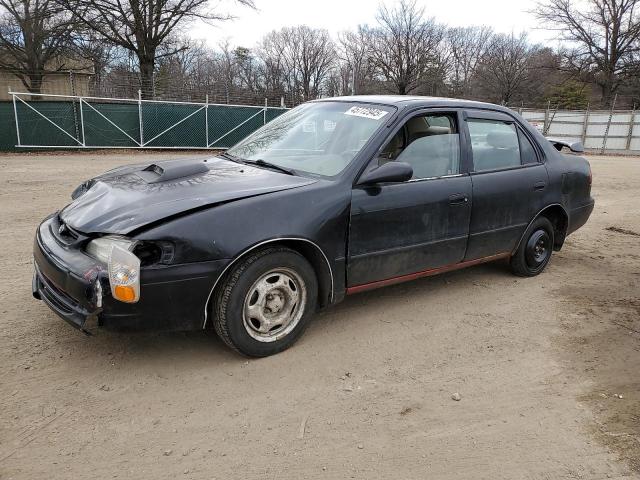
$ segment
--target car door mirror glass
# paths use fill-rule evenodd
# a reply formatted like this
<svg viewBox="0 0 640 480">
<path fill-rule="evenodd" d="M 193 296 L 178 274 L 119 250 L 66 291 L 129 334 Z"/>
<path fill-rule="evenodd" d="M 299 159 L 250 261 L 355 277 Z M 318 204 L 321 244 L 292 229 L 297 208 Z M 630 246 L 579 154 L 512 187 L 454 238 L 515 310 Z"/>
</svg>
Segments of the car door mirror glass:
<svg viewBox="0 0 640 480">
<path fill-rule="evenodd" d="M 391 161 L 387 161 L 387 162 L 363 174 L 358 183 L 360 185 L 371 185 L 388 182 L 404 182 L 410 180 L 413 175 L 413 169 L 411 165 L 405 162 Z"/>
</svg>

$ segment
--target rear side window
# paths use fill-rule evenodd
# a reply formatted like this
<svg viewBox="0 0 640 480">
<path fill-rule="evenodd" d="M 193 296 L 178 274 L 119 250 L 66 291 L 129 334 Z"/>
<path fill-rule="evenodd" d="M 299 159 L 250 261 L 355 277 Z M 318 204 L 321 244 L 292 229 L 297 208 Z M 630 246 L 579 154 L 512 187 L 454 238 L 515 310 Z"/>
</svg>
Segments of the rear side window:
<svg viewBox="0 0 640 480">
<path fill-rule="evenodd" d="M 528 164 L 538 163 L 538 157 L 534 148 L 527 136 L 518 128 L 518 134 L 520 141 L 521 159 L 523 165 Z"/>
<path fill-rule="evenodd" d="M 497 120 L 473 119 L 469 119 L 468 124 L 472 147 L 474 167 L 474 171 L 481 171 L 510 168 L 516 167 L 521 165 L 520 149 L 519 142 L 518 133 L 514 124 L 502 122 Z"/>
</svg>

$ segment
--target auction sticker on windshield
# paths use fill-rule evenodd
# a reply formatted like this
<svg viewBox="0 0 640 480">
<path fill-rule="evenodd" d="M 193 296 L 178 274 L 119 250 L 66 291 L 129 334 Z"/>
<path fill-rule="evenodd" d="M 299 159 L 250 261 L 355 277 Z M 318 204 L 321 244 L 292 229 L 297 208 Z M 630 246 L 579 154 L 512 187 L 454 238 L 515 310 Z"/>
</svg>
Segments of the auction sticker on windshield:
<svg viewBox="0 0 640 480">
<path fill-rule="evenodd" d="M 349 115 L 367 118 L 375 120 L 378 120 L 384 117 L 388 112 L 384 110 L 370 107 L 354 106 L 345 112 L 345 115 Z"/>
</svg>

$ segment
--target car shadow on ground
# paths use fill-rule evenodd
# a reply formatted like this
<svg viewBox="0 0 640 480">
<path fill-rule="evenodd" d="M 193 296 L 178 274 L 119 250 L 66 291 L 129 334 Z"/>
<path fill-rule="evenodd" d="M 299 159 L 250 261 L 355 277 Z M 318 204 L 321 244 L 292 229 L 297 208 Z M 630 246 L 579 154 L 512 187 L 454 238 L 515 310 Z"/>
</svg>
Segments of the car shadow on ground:
<svg viewBox="0 0 640 480">
<path fill-rule="evenodd" d="M 231 350 L 218 338 L 213 329 L 179 332 L 150 332 L 146 331 L 128 332 L 115 332 L 98 329 L 95 334 L 87 336 L 62 321 L 39 301 L 39 308 L 35 309 L 45 331 L 46 338 L 61 345 L 65 349 L 82 358 L 103 356 L 124 359 L 132 364 L 163 362 L 178 362 L 187 358 L 190 365 L 201 363 L 207 365 L 226 363 L 234 364 L 245 362 L 247 358 Z M 368 315 L 357 315 L 361 309 L 383 311 L 392 319 L 394 315 L 394 305 L 399 307 L 404 304 L 424 300 L 425 295 L 437 297 L 453 290 L 461 295 L 469 286 L 488 285 L 512 278 L 505 262 L 494 262 L 468 268 L 348 296 L 341 303 L 319 312 L 303 336 L 304 342 L 312 342 L 316 331 L 335 328 L 345 322 L 368 322 Z"/>
</svg>

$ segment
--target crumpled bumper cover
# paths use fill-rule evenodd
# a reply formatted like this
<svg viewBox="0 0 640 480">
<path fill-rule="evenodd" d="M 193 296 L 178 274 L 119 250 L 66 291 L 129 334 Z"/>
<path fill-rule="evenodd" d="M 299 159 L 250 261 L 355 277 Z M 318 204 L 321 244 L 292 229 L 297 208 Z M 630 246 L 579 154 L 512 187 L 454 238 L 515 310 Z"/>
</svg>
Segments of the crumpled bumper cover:
<svg viewBox="0 0 640 480">
<path fill-rule="evenodd" d="M 88 334 L 91 333 L 90 324 L 91 320 L 96 319 L 101 310 L 99 307 L 92 310 L 88 309 L 59 289 L 47 278 L 40 272 L 36 263 L 32 284 L 32 292 L 34 297 L 45 302 L 54 313 L 73 326 Z"/>
<path fill-rule="evenodd" d="M 34 244 L 34 274 L 32 288 L 34 297 L 46 303 L 51 310 L 70 324 L 86 333 L 93 332 L 97 326 L 112 330 L 189 330 L 202 328 L 207 300 L 215 280 L 229 260 L 222 260 L 144 268 L 141 272 L 141 294 L 139 302 L 130 304 L 117 301 L 111 296 L 106 266 L 86 254 L 82 248 L 66 245 L 57 238 L 56 220 L 55 216 L 45 220 L 38 229 Z"/>
</svg>

